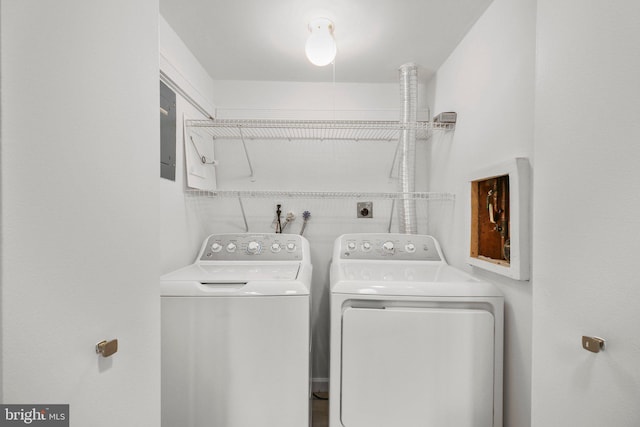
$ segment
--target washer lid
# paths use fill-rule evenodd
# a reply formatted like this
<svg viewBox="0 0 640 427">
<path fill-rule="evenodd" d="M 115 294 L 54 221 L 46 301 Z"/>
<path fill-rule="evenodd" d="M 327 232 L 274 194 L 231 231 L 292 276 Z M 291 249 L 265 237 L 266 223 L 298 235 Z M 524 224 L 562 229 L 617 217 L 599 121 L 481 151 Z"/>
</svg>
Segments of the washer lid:
<svg viewBox="0 0 640 427">
<path fill-rule="evenodd" d="M 161 281 L 195 281 L 205 283 L 232 283 L 254 281 L 267 281 L 272 280 L 287 281 L 296 279 L 300 268 L 300 262 L 288 263 L 258 263 L 254 262 L 248 263 L 206 263 L 200 262 L 166 274 L 161 277 Z"/>
<path fill-rule="evenodd" d="M 502 296 L 501 292 L 493 285 L 479 280 L 456 268 L 446 265 L 434 265 L 410 263 L 401 263 L 341 262 L 332 266 L 331 275 L 331 293 L 402 296 L 440 296 L 444 297 L 457 296 Z"/>
<path fill-rule="evenodd" d="M 243 296 L 247 297 L 264 296 L 283 296 L 310 295 L 310 290 L 309 282 L 311 274 L 309 269 L 299 263 L 270 263 L 266 264 L 254 263 L 197 263 L 162 276 L 160 281 L 161 297 L 204 297 Z"/>
</svg>

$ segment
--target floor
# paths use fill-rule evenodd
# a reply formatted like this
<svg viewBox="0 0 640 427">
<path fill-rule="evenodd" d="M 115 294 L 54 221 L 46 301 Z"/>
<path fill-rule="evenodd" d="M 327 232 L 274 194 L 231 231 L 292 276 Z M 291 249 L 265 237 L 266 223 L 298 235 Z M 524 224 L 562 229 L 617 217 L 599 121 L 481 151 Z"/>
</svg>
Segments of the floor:
<svg viewBox="0 0 640 427">
<path fill-rule="evenodd" d="M 328 427 L 328 420 L 329 406 L 328 393 L 320 392 L 316 392 L 312 401 L 312 427 Z"/>
</svg>

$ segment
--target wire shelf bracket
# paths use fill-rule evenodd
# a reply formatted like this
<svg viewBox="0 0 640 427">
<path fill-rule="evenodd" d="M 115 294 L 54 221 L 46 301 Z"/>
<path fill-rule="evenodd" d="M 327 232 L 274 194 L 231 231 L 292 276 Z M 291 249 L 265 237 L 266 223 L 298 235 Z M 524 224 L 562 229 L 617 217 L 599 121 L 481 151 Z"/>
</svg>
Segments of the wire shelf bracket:
<svg viewBox="0 0 640 427">
<path fill-rule="evenodd" d="M 250 171 L 250 179 L 251 181 L 255 181 L 254 171 L 246 144 L 243 132 L 242 133 L 242 128 L 239 128 L 239 133 L 242 143 L 244 150 L 245 155 Z M 215 141 L 215 136 L 214 139 Z"/>
</svg>

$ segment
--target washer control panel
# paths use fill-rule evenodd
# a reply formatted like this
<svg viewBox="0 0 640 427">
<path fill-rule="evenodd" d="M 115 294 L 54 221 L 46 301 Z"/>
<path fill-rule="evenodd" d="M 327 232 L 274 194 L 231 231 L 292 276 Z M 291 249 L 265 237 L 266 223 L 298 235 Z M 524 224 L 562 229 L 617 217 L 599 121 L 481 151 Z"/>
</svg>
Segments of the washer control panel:
<svg viewBox="0 0 640 427">
<path fill-rule="evenodd" d="M 300 235 L 268 233 L 264 234 L 224 234 L 212 235 L 207 238 L 201 250 L 199 257 L 199 261 L 241 261 L 245 260 L 250 261 L 254 260 L 267 261 L 301 261 L 303 256 L 302 241 Z"/>
<path fill-rule="evenodd" d="M 368 260 L 394 260 L 405 261 L 409 260 L 424 261 L 443 261 L 437 241 L 431 236 L 425 235 L 393 234 L 389 234 L 346 234 L 341 236 L 336 242 L 336 248 L 341 259 Z"/>
</svg>

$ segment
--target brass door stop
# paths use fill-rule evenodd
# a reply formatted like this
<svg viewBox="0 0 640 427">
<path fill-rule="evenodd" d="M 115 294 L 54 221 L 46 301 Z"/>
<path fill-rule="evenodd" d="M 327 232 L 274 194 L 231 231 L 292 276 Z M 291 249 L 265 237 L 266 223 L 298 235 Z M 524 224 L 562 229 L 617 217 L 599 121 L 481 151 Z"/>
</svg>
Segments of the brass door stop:
<svg viewBox="0 0 640 427">
<path fill-rule="evenodd" d="M 605 340 L 601 338 L 597 337 L 583 336 L 582 339 L 582 345 L 585 350 L 595 353 L 597 353 L 604 349 Z"/>
<path fill-rule="evenodd" d="M 108 341 L 104 340 L 100 342 L 96 345 L 96 353 L 102 355 L 102 357 L 109 357 L 117 352 L 118 348 L 118 339 Z"/>
</svg>

